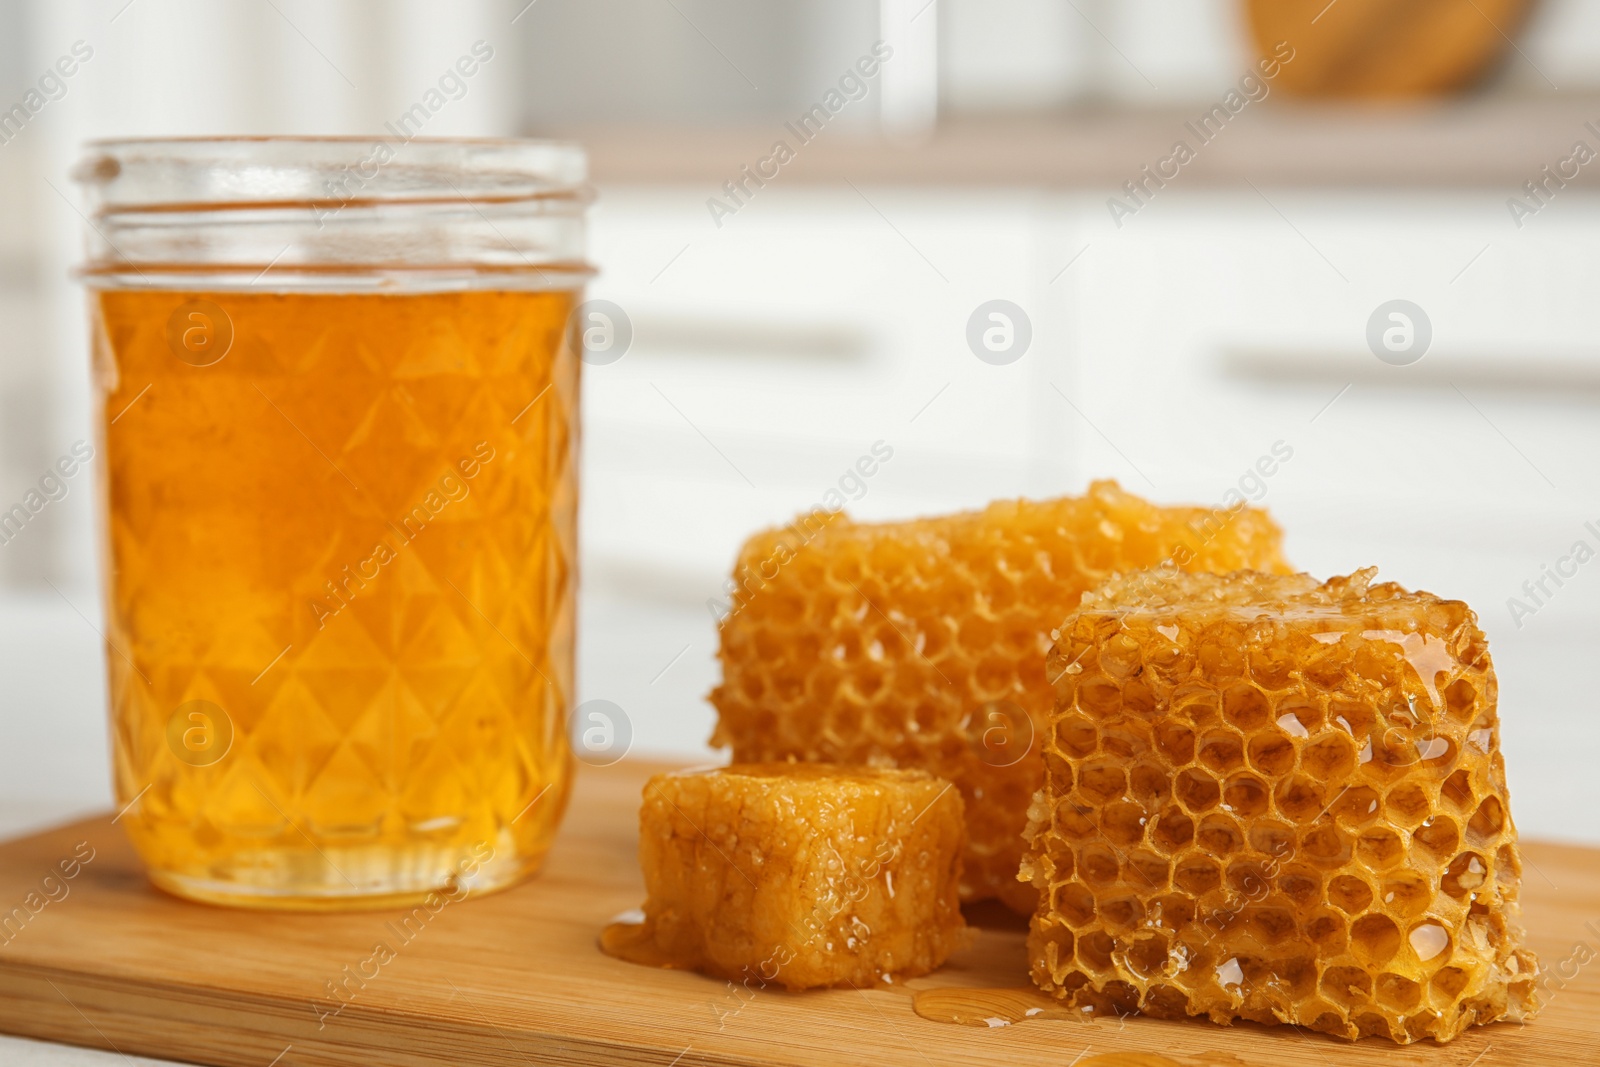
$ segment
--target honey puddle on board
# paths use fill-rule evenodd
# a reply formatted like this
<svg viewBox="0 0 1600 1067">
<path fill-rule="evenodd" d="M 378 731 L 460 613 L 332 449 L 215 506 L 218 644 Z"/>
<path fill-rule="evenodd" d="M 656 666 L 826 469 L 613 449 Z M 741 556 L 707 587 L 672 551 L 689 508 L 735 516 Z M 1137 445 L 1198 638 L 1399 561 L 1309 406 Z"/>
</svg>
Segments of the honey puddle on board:
<svg viewBox="0 0 1600 1067">
<path fill-rule="evenodd" d="M 607 955 L 624 961 L 641 965 L 662 968 L 675 968 L 681 966 L 669 955 L 657 946 L 653 933 L 643 918 L 642 912 L 626 913 L 616 921 L 609 923 L 602 929 L 599 940 L 600 949 Z"/>
<path fill-rule="evenodd" d="M 1084 1021 L 1090 1017 L 1079 1009 L 1072 1009 L 1031 987 L 1008 988 L 942 988 L 921 990 L 914 993 L 913 1008 L 918 1016 L 932 1021 L 993 1028 L 1036 1019 L 1050 1019 Z M 1078 1061 L 1078 1067 L 1184 1067 L 1177 1061 L 1157 1054 L 1140 1052 L 1118 1052 L 1103 1054 Z"/>
<path fill-rule="evenodd" d="M 912 1007 L 917 1015 L 927 1020 L 973 1026 L 999 1027 L 1034 1019 L 1060 1019 L 1083 1020 L 1085 1016 L 1030 987 L 1008 988 L 940 988 L 920 990 L 915 993 Z"/>
<path fill-rule="evenodd" d="M 895 984 L 877 986 L 878 990 L 912 996 L 912 1008 L 918 1016 L 933 1021 L 971 1026 L 1001 1027 L 1032 1019 L 1084 1020 L 1089 1017 L 1081 1011 L 1069 1008 L 1032 988 L 939 988 L 913 991 Z M 638 913 L 626 914 L 603 928 L 599 946 L 610 957 L 648 966 L 671 968 L 677 964 L 657 947 L 645 923 L 636 920 Z M 1079 1062 L 1079 1067 L 1184 1067 L 1181 1063 L 1161 1055 L 1138 1052 L 1121 1052 L 1098 1055 Z"/>
</svg>

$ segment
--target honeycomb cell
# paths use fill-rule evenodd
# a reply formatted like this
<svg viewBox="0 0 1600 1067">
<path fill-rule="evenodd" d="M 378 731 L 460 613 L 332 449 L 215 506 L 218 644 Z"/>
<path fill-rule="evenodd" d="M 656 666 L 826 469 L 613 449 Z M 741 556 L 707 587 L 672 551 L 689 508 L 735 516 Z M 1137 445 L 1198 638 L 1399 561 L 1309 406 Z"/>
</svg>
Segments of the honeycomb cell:
<svg viewBox="0 0 1600 1067">
<path fill-rule="evenodd" d="M 1354 915 L 1364 912 L 1374 899 L 1373 891 L 1366 881 L 1354 875 L 1344 874 L 1335 877 L 1328 882 L 1328 900 L 1347 914 Z"/>
<path fill-rule="evenodd" d="M 1120 864 L 1114 851 L 1104 844 L 1089 844 L 1082 847 L 1078 857 L 1078 869 L 1082 877 L 1088 882 L 1104 885 L 1116 884 L 1119 880 Z"/>
<path fill-rule="evenodd" d="M 1265 898 L 1269 893 L 1271 876 L 1262 863 L 1254 859 L 1230 861 L 1226 866 L 1223 882 L 1238 896 L 1247 900 L 1256 901 Z"/>
<path fill-rule="evenodd" d="M 1394 957 L 1401 943 L 1399 927 L 1393 919 L 1384 914 L 1367 914 L 1354 921 L 1350 928 L 1350 940 L 1357 955 L 1365 962 L 1371 964 L 1384 964 Z"/>
<path fill-rule="evenodd" d="M 1116 943 L 1112 936 L 1104 930 L 1093 930 L 1079 937 L 1077 941 L 1077 958 L 1089 971 L 1105 974 L 1113 971 L 1112 953 Z"/>
<path fill-rule="evenodd" d="M 1176 885 L 1192 896 L 1198 898 L 1215 889 L 1221 884 L 1222 876 L 1220 867 L 1217 863 L 1203 856 L 1192 854 L 1175 864 L 1173 879 Z"/>
<path fill-rule="evenodd" d="M 1373 989 L 1373 979 L 1366 969 L 1354 966 L 1336 965 L 1324 969 L 1320 985 L 1325 996 L 1348 1008 L 1361 1006 L 1370 999 Z"/>
<path fill-rule="evenodd" d="M 1331 699 L 1329 703 L 1331 719 L 1350 737 L 1363 737 L 1370 741 L 1373 736 L 1377 713 L 1373 707 L 1363 703 L 1355 703 L 1345 699 Z"/>
<path fill-rule="evenodd" d="M 1479 842 L 1495 839 L 1504 827 L 1505 819 L 1503 804 L 1496 796 L 1486 797 L 1471 818 L 1468 825 L 1469 833 Z"/>
<path fill-rule="evenodd" d="M 1141 671 L 1142 661 L 1141 649 L 1137 642 L 1130 639 L 1114 637 L 1100 649 L 1099 662 L 1102 668 L 1112 677 L 1123 683 Z"/>
<path fill-rule="evenodd" d="M 1158 765 L 1153 763 L 1137 763 L 1130 769 L 1128 791 L 1132 796 L 1144 802 L 1162 802 L 1170 792 L 1171 784 L 1170 774 Z"/>
<path fill-rule="evenodd" d="M 1324 868 L 1343 868 L 1349 864 L 1354 850 L 1350 838 L 1333 822 L 1325 822 L 1306 831 L 1301 837 L 1300 853 L 1310 861 Z"/>
<path fill-rule="evenodd" d="M 1450 864 L 1441 878 L 1440 886 L 1442 891 L 1451 897 L 1460 900 L 1482 887 L 1487 879 L 1487 864 L 1484 858 L 1478 854 L 1469 852 L 1456 857 Z"/>
<path fill-rule="evenodd" d="M 1085 886 L 1080 883 L 1073 882 L 1060 885 L 1057 892 L 1055 907 L 1068 924 L 1081 929 L 1095 920 L 1097 912 L 1095 895 Z"/>
<path fill-rule="evenodd" d="M 1101 740 L 1101 753 L 1109 757 L 1119 766 L 1125 766 L 1133 757 L 1136 752 L 1148 747 L 1144 742 L 1142 731 L 1134 729 L 1114 728 L 1105 731 Z"/>
<path fill-rule="evenodd" d="M 1186 1017 L 1187 997 L 1181 990 L 1171 986 L 1160 984 L 1151 984 L 1145 994 L 1142 1009 L 1143 1013 L 1153 1018 L 1168 1019 L 1181 1019 Z"/>
<path fill-rule="evenodd" d="M 1404 845 L 1398 832 L 1386 827 L 1379 826 L 1365 829 L 1357 839 L 1356 846 L 1358 855 L 1363 865 L 1370 869 L 1386 869 L 1401 861 L 1404 856 Z"/>
<path fill-rule="evenodd" d="M 1421 1002 L 1421 988 L 1418 983 L 1401 975 L 1390 973 L 1384 973 L 1379 975 L 1375 985 L 1375 997 L 1380 1004 L 1398 1014 L 1403 1014 L 1413 1011 Z"/>
<path fill-rule="evenodd" d="M 1408 942 L 1418 960 L 1425 965 L 1441 965 L 1449 959 L 1452 940 L 1447 930 L 1437 922 L 1429 920 L 1413 926 L 1408 935 Z"/>
<path fill-rule="evenodd" d="M 1097 1009 L 1100 1014 L 1113 1014 L 1124 1016 L 1138 1010 L 1139 993 L 1128 983 L 1116 980 L 1107 982 L 1097 996 Z"/>
<path fill-rule="evenodd" d="M 1225 784 L 1223 791 L 1223 806 L 1240 817 L 1250 821 L 1268 812 L 1270 800 L 1267 788 L 1260 779 L 1248 774 L 1232 776 Z"/>
<path fill-rule="evenodd" d="M 1423 822 L 1412 834 L 1413 843 L 1420 846 L 1438 860 L 1442 860 L 1453 854 L 1459 846 L 1461 838 L 1459 830 L 1454 820 L 1446 815 L 1438 815 Z"/>
<path fill-rule="evenodd" d="M 1158 846 L 1170 853 L 1185 848 L 1195 837 L 1195 824 L 1191 818 L 1178 810 L 1169 808 L 1156 821 L 1151 831 L 1152 839 Z"/>
<path fill-rule="evenodd" d="M 1287 993 L 1292 999 L 1301 1000 L 1312 994 L 1315 988 L 1318 975 L 1318 966 L 1313 957 L 1299 955 L 1293 955 L 1288 957 L 1271 961 L 1269 968 L 1274 987 Z"/>
<path fill-rule="evenodd" d="M 1218 719 L 1220 713 L 1218 699 L 1214 691 L 1202 687 L 1180 699 L 1175 696 L 1173 703 L 1176 709 L 1174 716 L 1180 721 L 1185 720 L 1197 726 L 1206 726 Z"/>
<path fill-rule="evenodd" d="M 1156 897 L 1148 912 L 1152 922 L 1172 931 L 1188 929 L 1194 922 L 1197 911 L 1195 903 L 1192 897 L 1181 895 L 1164 895 Z"/>
<path fill-rule="evenodd" d="M 1105 837 L 1114 844 L 1122 846 L 1131 846 L 1143 840 L 1146 818 L 1143 807 L 1138 804 L 1124 801 L 1109 805 L 1101 812 L 1101 826 Z"/>
<path fill-rule="evenodd" d="M 1170 878 L 1170 864 L 1166 859 L 1151 851 L 1136 848 L 1128 854 L 1124 869 L 1130 881 L 1136 877 L 1144 889 L 1154 891 L 1166 888 Z"/>
<path fill-rule="evenodd" d="M 1312 777 L 1322 781 L 1340 780 L 1348 776 L 1355 764 L 1357 757 L 1357 749 L 1352 739 L 1336 734 L 1329 734 L 1306 745 L 1300 756 L 1302 768 Z"/>
<path fill-rule="evenodd" d="M 1042 948 L 1041 959 L 1035 964 L 1044 966 L 1047 973 L 1059 976 L 1064 974 L 1070 968 L 1075 952 L 1075 937 L 1070 929 L 1059 925 L 1052 925 L 1040 932 L 1040 943 Z"/>
<path fill-rule="evenodd" d="M 1430 984 L 1446 1003 L 1453 1003 L 1460 997 L 1471 981 L 1471 975 L 1464 969 L 1452 966 L 1442 968 L 1430 979 Z"/>
<path fill-rule="evenodd" d="M 1097 937 L 1086 958 L 1081 936 L 1074 966 L 1050 970 L 1047 940 L 1032 948 L 1035 980 L 1044 991 L 1073 1006 L 1094 1010 L 1126 1002 L 1151 1015 L 1288 1023 L 1349 1039 L 1375 1034 L 1397 1042 L 1453 1039 L 1469 1025 L 1531 1016 L 1538 962 L 1520 946 L 1517 913 L 1520 867 L 1499 748 L 1493 667 L 1474 615 L 1464 604 L 1373 582 L 1364 572 L 1322 584 L 1302 575 L 1128 575 L 1095 591 L 1060 625 L 1050 657 L 1058 725 L 1084 715 L 1083 691 L 1115 683 L 1123 696 L 1091 717 L 1096 747 L 1074 753 L 1070 731 L 1045 732 L 1045 783 L 1031 812 L 1022 876 L 1044 893 L 1034 928 L 1074 922 Z M 1097 841 L 1086 841 L 1048 813 L 1069 794 L 1095 810 Z M 1106 856 L 1094 876 L 1068 882 L 1058 869 L 1112 846 L 1131 849 L 1119 865 Z M 1133 855 L 1165 865 L 1149 880 Z M 1153 768 L 1165 774 L 1166 790 L 1143 777 Z M 1125 793 L 1112 769 L 1128 767 Z"/>
<path fill-rule="evenodd" d="M 1251 685 L 1239 685 L 1228 688 L 1224 693 L 1223 702 L 1225 717 L 1235 726 L 1242 730 L 1257 731 L 1267 723 L 1271 709 L 1268 699 L 1258 687 Z"/>
<path fill-rule="evenodd" d="M 1247 832 L 1251 848 L 1260 853 L 1274 860 L 1286 860 L 1292 857 L 1296 838 L 1296 831 L 1291 825 L 1268 819 L 1252 819 L 1247 821 Z"/>
<path fill-rule="evenodd" d="M 1326 719 L 1323 707 L 1324 699 L 1313 692 L 1309 694 L 1301 692 L 1291 692 L 1284 694 L 1276 694 L 1275 723 L 1284 732 L 1297 739 L 1305 739 L 1321 728 Z"/>
<path fill-rule="evenodd" d="M 1180 803 L 1192 813 L 1202 813 L 1216 806 L 1221 796 L 1221 791 L 1216 779 L 1202 771 L 1192 768 L 1181 771 L 1174 782 L 1174 793 Z"/>
<path fill-rule="evenodd" d="M 1323 959 L 1334 959 L 1342 957 L 1348 942 L 1348 931 L 1349 925 L 1341 915 L 1329 909 L 1319 909 L 1303 923 L 1303 928 L 1307 939 L 1321 950 L 1320 954 Z"/>
<path fill-rule="evenodd" d="M 1456 754 L 1456 744 L 1445 737 L 1430 737 L 1413 743 L 1420 761 L 1426 766 L 1440 768 L 1447 768 L 1453 764 Z"/>
<path fill-rule="evenodd" d="M 1218 774 L 1226 774 L 1245 765 L 1245 739 L 1230 729 L 1213 729 L 1200 738 L 1200 763 Z"/>
<path fill-rule="evenodd" d="M 1104 803 L 1122 796 L 1127 790 L 1126 770 L 1123 765 L 1107 761 L 1099 761 L 1083 765 L 1077 775 L 1079 794 L 1094 803 Z"/>
<path fill-rule="evenodd" d="M 1432 885 L 1426 876 L 1414 870 L 1404 869 L 1386 874 L 1380 885 L 1380 898 L 1387 912 L 1400 918 L 1410 918 L 1420 915 L 1430 907 L 1435 895 Z"/>
<path fill-rule="evenodd" d="M 1135 927 L 1140 921 L 1144 912 L 1143 905 L 1137 897 L 1129 896 L 1108 901 L 1101 905 L 1098 910 L 1103 923 L 1107 928 L 1116 932 L 1125 932 Z"/>
<path fill-rule="evenodd" d="M 1358 785 L 1345 788 L 1328 808 L 1339 822 L 1354 826 L 1363 825 L 1380 817 L 1382 813 L 1380 794 L 1374 787 L 1365 785 Z"/>
<path fill-rule="evenodd" d="M 1114 681 L 1102 679 L 1087 683 L 1078 693 L 1078 707 L 1094 718 L 1106 718 L 1121 709 L 1122 701 L 1121 687 Z"/>
<path fill-rule="evenodd" d="M 1247 910 L 1247 921 L 1260 943 L 1269 946 L 1275 946 L 1293 937 L 1296 933 L 1296 924 L 1292 911 L 1286 908 L 1262 907 Z"/>
<path fill-rule="evenodd" d="M 1132 715 L 1140 717 L 1147 716 L 1153 709 L 1153 699 L 1149 687 L 1140 679 L 1135 678 L 1123 683 L 1122 692 L 1123 709 Z"/>
<path fill-rule="evenodd" d="M 1221 814 L 1211 814 L 1202 818 L 1195 834 L 1196 843 L 1209 854 L 1219 857 L 1227 856 L 1242 849 L 1245 843 L 1245 836 L 1238 823 L 1231 817 Z"/>
<path fill-rule="evenodd" d="M 1425 789 L 1418 783 L 1408 782 L 1397 786 L 1390 790 L 1387 796 L 1385 805 L 1392 821 L 1408 827 L 1417 825 L 1431 813 L 1433 806 Z"/>
<path fill-rule="evenodd" d="M 1459 719 L 1469 719 L 1478 712 L 1480 704 L 1477 690 L 1467 678 L 1461 678 L 1447 686 L 1445 692 L 1446 705 L 1450 714 Z"/>
<path fill-rule="evenodd" d="M 961 800 L 950 784 L 920 771 L 773 763 L 656 775 L 646 783 L 640 817 L 640 860 L 647 891 L 642 925 L 608 927 L 601 944 L 616 956 L 702 971 L 734 981 L 777 982 L 791 989 L 875 983 L 884 977 L 927 974 L 967 940 L 957 894 L 966 825 Z"/>
<path fill-rule="evenodd" d="M 863 524 L 818 508 L 788 527 L 757 534 L 742 547 L 727 594 L 711 605 L 720 615 L 721 684 L 710 694 L 719 716 L 713 744 L 732 746 L 735 760 L 808 760 L 923 768 L 955 782 L 968 807 L 969 841 L 963 876 L 964 900 L 999 896 L 1021 912 L 1032 911 L 1038 894 L 1016 879 L 1029 800 L 1044 779 L 1044 744 L 1053 706 L 1052 678 L 1070 667 L 1089 675 L 1077 706 L 1087 722 L 1154 712 L 1156 679 L 1190 672 L 1195 652 L 1134 642 L 1097 650 L 1092 661 L 1073 663 L 1078 648 L 1047 664 L 1051 635 L 1087 592 L 1112 575 L 1156 567 L 1224 572 L 1244 567 L 1283 570 L 1280 530 L 1263 511 L 1247 507 L 1221 513 L 1198 507 L 1160 507 L 1099 481 L 1082 497 L 1040 502 L 1001 502 L 979 512 L 901 523 Z M 1020 714 L 984 715 L 983 706 L 1004 700 Z M 852 727 L 832 718 L 841 706 L 859 713 Z"/>
<path fill-rule="evenodd" d="M 1178 722 L 1165 721 L 1155 724 L 1155 737 L 1158 750 L 1173 766 L 1183 766 L 1193 761 L 1195 752 L 1195 735 L 1192 729 Z"/>
<path fill-rule="evenodd" d="M 1252 736 L 1248 745 L 1248 759 L 1251 766 L 1262 773 L 1276 777 L 1284 776 L 1295 764 L 1296 752 L 1290 737 L 1281 730 L 1266 730 Z"/>
<path fill-rule="evenodd" d="M 1292 775 L 1280 782 L 1275 792 L 1274 803 L 1280 814 L 1297 822 L 1304 822 L 1320 817 L 1326 810 L 1321 787 L 1313 780 L 1301 775 Z"/>
<path fill-rule="evenodd" d="M 1456 771 L 1449 776 L 1441 788 L 1441 798 L 1453 805 L 1457 811 L 1464 811 L 1470 808 L 1474 798 L 1469 771 L 1462 769 Z"/>
<path fill-rule="evenodd" d="M 1170 965 L 1170 943 L 1165 936 L 1157 934 L 1144 936 L 1134 939 L 1127 949 L 1127 958 L 1129 966 L 1142 978 L 1149 979 L 1164 975 Z"/>
<path fill-rule="evenodd" d="M 1276 887 L 1299 908 L 1304 908 L 1321 899 L 1323 888 L 1322 880 L 1319 872 L 1308 866 L 1301 865 L 1285 868 L 1278 878 Z"/>
<path fill-rule="evenodd" d="M 1094 754 L 1098 746 L 1098 733 L 1093 722 L 1085 716 L 1074 713 L 1057 722 L 1054 727 L 1057 744 L 1063 754 L 1082 759 Z"/>
<path fill-rule="evenodd" d="M 1075 802 L 1070 798 L 1065 798 L 1057 806 L 1055 812 L 1055 824 L 1059 831 L 1073 838 L 1087 838 L 1095 833 L 1095 824 L 1092 817 L 1093 807 Z"/>
</svg>

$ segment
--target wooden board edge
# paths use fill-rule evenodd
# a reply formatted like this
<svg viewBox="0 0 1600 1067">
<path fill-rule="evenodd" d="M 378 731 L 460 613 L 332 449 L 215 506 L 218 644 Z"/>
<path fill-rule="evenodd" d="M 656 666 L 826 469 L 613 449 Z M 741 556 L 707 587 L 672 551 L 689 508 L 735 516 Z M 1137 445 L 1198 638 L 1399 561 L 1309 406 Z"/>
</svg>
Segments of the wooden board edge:
<svg viewBox="0 0 1600 1067">
<path fill-rule="evenodd" d="M 391 1012 L 348 1005 L 334 1026 L 322 1027 L 302 1000 L 255 995 L 243 998 L 209 989 L 169 983 L 132 983 L 112 977 L 0 962 L 0 1032 L 34 1039 L 160 1059 L 172 1059 L 217 1067 L 365 1067 L 379 1061 L 387 1067 L 457 1067 L 467 1061 L 478 1067 L 527 1067 L 530 1063 L 585 1067 L 614 1064 L 660 1067 L 662 1047 L 528 1030 L 506 1030 L 466 1007 L 458 1017 L 428 1019 L 429 1041 L 422 1043 L 392 1026 Z M 701 1052 L 690 1048 L 676 1062 L 683 1067 L 745 1067 L 762 1062 Z"/>
</svg>

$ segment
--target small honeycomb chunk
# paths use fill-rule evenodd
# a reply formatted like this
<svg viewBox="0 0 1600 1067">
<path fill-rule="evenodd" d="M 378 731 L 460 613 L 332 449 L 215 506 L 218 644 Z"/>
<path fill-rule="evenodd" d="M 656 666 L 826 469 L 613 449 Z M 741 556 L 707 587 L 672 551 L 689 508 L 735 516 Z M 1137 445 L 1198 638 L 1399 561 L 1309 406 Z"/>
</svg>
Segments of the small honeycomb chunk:
<svg viewBox="0 0 1600 1067">
<path fill-rule="evenodd" d="M 919 771 L 841 768 L 812 764 L 769 763 L 654 776 L 646 785 L 641 816 L 640 858 L 648 894 L 641 927 L 608 929 L 602 943 L 611 953 L 642 962 L 698 970 L 753 987 L 775 982 L 792 989 L 839 985 L 869 986 L 886 978 L 923 975 L 941 964 L 967 937 L 957 894 L 965 826 L 961 798 L 949 783 Z"/>
<path fill-rule="evenodd" d="M 710 696 L 720 715 L 712 744 L 732 746 L 735 761 L 786 759 L 921 768 L 955 782 L 966 803 L 969 836 L 962 899 L 1000 898 L 1022 914 L 1032 913 L 1036 896 L 1016 879 L 1029 800 L 1042 781 L 1043 768 L 1035 738 L 1047 722 L 1052 698 L 1043 667 L 1053 631 L 1084 595 L 1114 574 L 1164 565 L 1175 571 L 1287 570 L 1280 554 L 1281 531 L 1265 512 L 1231 502 L 1221 508 L 1156 506 L 1105 481 L 1094 483 L 1084 497 L 996 503 L 981 511 L 900 523 L 860 524 L 819 510 L 784 529 L 757 534 L 744 546 L 735 569 L 719 637 L 723 680 Z"/>
<path fill-rule="evenodd" d="M 1032 975 L 1039 988 L 1074 1007 L 1289 1024 L 1348 1038 L 1379 1034 L 1398 1042 L 1452 1039 L 1472 1024 L 1528 1018 L 1534 1010 L 1535 957 L 1521 947 L 1517 916 L 1520 862 L 1499 746 L 1496 680 L 1484 637 L 1467 605 L 1373 581 L 1371 569 L 1321 584 L 1308 576 L 1136 574 L 1109 582 L 1067 620 L 1048 662 L 1057 704 L 1043 744 L 1046 780 L 1029 811 L 1029 848 L 1020 874 L 1042 893 L 1029 936 Z"/>
</svg>

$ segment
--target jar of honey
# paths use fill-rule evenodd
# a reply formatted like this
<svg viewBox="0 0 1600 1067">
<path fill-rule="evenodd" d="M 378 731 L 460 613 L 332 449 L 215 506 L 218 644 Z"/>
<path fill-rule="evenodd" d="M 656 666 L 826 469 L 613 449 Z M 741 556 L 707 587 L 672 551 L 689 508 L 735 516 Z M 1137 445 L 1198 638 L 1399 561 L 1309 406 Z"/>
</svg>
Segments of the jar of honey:
<svg viewBox="0 0 1600 1067">
<path fill-rule="evenodd" d="M 573 693 L 577 426 L 581 331 L 571 326 L 589 269 L 584 263 L 585 157 L 576 146 L 518 141 L 264 138 L 96 142 L 77 172 L 90 198 L 87 263 L 101 488 L 107 657 L 118 816 L 159 887 L 188 898 L 249 907 L 338 908 L 392 906 L 505 887 L 538 869 L 566 803 L 572 763 L 565 724 Z"/>
</svg>

